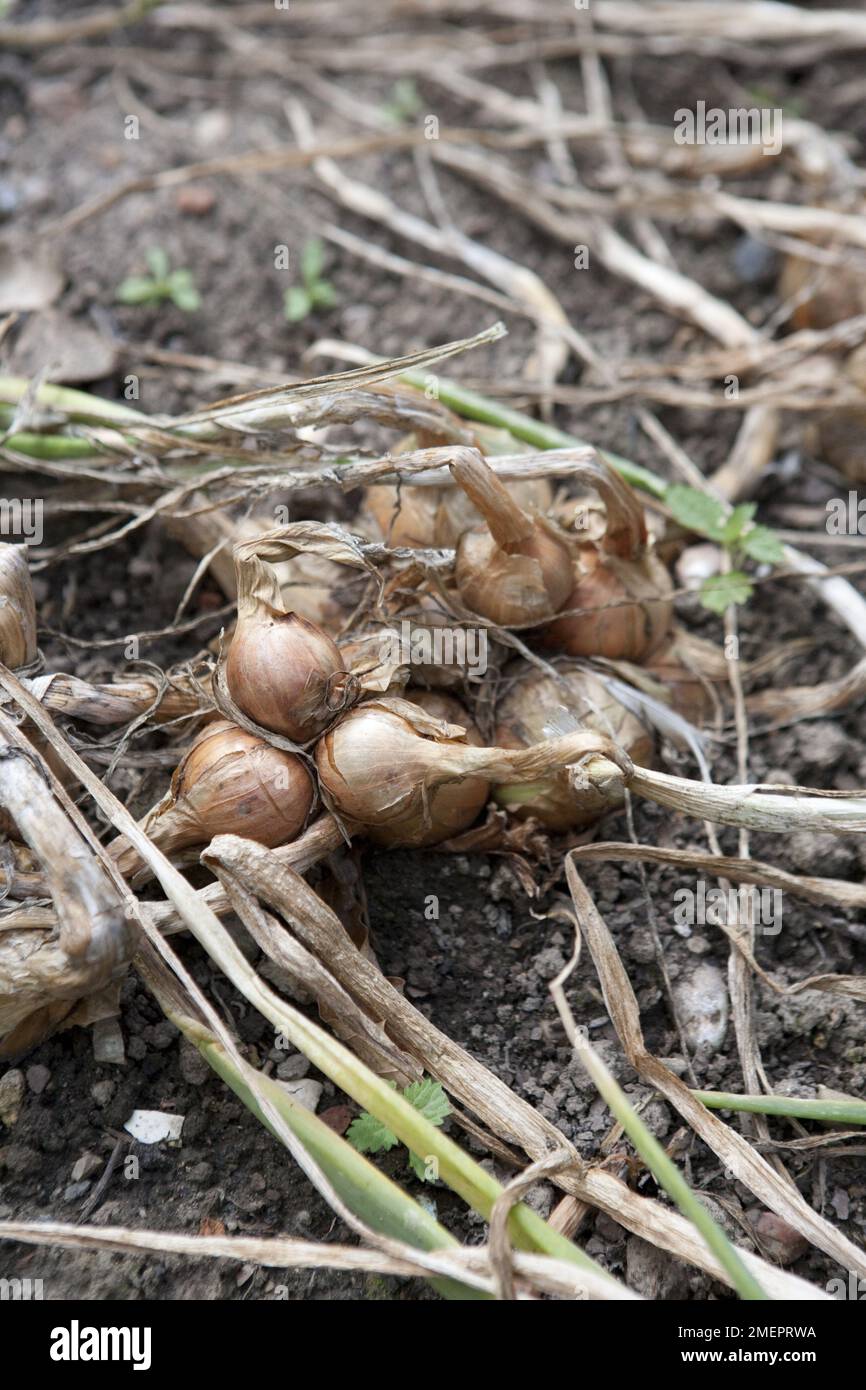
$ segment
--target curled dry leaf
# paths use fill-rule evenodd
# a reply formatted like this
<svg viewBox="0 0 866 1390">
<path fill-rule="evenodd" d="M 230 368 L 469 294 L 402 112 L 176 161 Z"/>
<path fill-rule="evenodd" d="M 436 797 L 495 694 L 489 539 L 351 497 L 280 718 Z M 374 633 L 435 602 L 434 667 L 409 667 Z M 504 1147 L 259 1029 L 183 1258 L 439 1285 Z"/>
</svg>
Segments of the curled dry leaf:
<svg viewBox="0 0 866 1390">
<path fill-rule="evenodd" d="M 0 935 L 0 1056 L 15 1056 L 51 1031 L 81 997 L 100 990 L 123 974 L 133 948 L 133 934 L 117 891 L 92 851 L 61 809 L 43 775 L 18 741 L 20 736 L 7 731 L 4 717 L 4 733 L 9 740 L 0 747 L 0 800 L 15 821 L 18 831 L 40 862 L 55 911 L 57 930 L 4 930 Z"/>
</svg>

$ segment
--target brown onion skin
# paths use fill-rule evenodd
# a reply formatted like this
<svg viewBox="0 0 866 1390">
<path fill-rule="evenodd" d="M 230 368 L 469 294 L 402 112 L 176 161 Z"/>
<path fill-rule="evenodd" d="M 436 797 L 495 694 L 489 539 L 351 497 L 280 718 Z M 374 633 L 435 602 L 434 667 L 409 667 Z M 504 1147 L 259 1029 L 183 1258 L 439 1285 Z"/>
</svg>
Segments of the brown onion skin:
<svg viewBox="0 0 866 1390">
<path fill-rule="evenodd" d="M 462 599 L 472 611 L 503 627 L 518 626 L 551 616 L 564 606 L 571 590 L 572 580 L 569 555 L 563 543 L 541 528 L 537 529 L 510 554 L 496 544 L 486 527 L 478 527 L 463 534 L 456 548 L 455 580 Z M 530 589 L 521 581 L 522 561 L 536 561 L 540 572 L 541 586 Z"/>
<path fill-rule="evenodd" d="M 208 843 L 216 834 L 232 833 L 251 839 L 271 849 L 289 842 L 303 829 L 312 808 L 314 793 L 312 781 L 299 757 L 274 747 L 226 720 L 207 727 L 189 750 L 175 773 L 172 786 L 173 806 L 155 820 L 151 835 L 159 844 L 161 820 L 172 833 L 172 848 Z"/>
<path fill-rule="evenodd" d="M 351 701 L 356 683 L 346 670 L 338 647 L 326 633 L 299 615 L 267 610 L 258 615 L 240 618 L 226 660 L 226 680 L 231 698 L 242 713 L 261 727 L 303 744 L 318 736 Z"/>
<path fill-rule="evenodd" d="M 349 825 L 365 834 L 373 843 L 386 847 L 426 847 L 440 842 L 470 827 L 488 800 L 490 788 L 485 778 L 469 777 L 432 788 L 426 797 L 430 823 L 424 824 L 422 795 L 418 785 L 407 786 L 407 771 L 418 754 L 418 744 L 426 742 L 401 716 L 380 709 L 361 706 L 352 711 L 316 745 L 316 763 L 323 789 Z"/>
<path fill-rule="evenodd" d="M 545 725 L 563 705 L 582 726 L 610 737 L 626 751 L 636 764 L 652 766 L 653 737 L 640 721 L 606 691 L 600 679 L 586 671 L 561 672 L 564 688 L 542 671 L 526 672 L 498 705 L 495 738 L 497 745 L 506 748 L 522 748 L 541 742 L 546 735 Z M 563 778 L 552 778 L 523 788 L 527 799 L 516 800 L 520 787 L 494 787 L 493 798 L 518 819 L 534 818 L 550 830 L 558 833 L 584 828 L 615 807 L 602 798 L 579 807 Z"/>
<path fill-rule="evenodd" d="M 417 705 L 434 718 L 450 724 L 464 727 L 466 742 L 474 746 L 484 746 L 484 741 L 478 728 L 461 702 L 454 696 L 437 691 L 413 688 L 404 691 L 403 698 Z"/>
<path fill-rule="evenodd" d="M 673 607 L 669 596 L 672 586 L 667 569 L 650 550 L 638 561 L 620 560 L 589 549 L 574 565 L 572 591 L 562 607 L 566 610 L 574 609 L 599 610 L 558 617 L 544 629 L 543 643 L 574 657 L 604 657 L 608 659 L 642 662 L 663 643 L 670 629 Z M 636 601 L 622 603 L 631 597 Z"/>
</svg>

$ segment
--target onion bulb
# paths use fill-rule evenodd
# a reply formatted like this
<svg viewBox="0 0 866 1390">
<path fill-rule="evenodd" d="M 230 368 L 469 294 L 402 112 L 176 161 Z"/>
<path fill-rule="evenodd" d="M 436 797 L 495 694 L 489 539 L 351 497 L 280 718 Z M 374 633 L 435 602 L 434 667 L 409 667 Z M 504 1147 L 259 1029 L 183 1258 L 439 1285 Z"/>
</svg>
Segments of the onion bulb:
<svg viewBox="0 0 866 1390">
<path fill-rule="evenodd" d="M 578 668 L 565 668 L 558 681 L 539 670 L 530 670 L 518 677 L 497 710 L 496 743 L 511 749 L 536 745 L 553 734 L 579 728 L 607 736 L 623 749 L 635 764 L 650 765 L 654 740 L 642 722 L 609 693 L 600 677 Z M 623 788 L 614 783 L 576 797 L 567 775 L 559 771 L 552 777 L 531 783 L 494 787 L 494 800 L 520 818 L 533 817 L 553 831 L 582 828 L 623 803 Z"/>
<path fill-rule="evenodd" d="M 463 728 L 466 742 L 474 746 L 483 746 L 483 740 L 480 731 L 460 701 L 453 696 L 434 690 L 410 688 L 403 696 L 409 702 L 416 705 L 437 720 Z"/>
<path fill-rule="evenodd" d="M 36 632 L 36 612 L 25 546 L 0 542 L 0 661 L 10 668 L 25 666 L 33 661 L 37 655 Z"/>
<path fill-rule="evenodd" d="M 366 489 L 361 516 L 371 519 L 374 532 L 393 547 L 404 546 L 414 548 L 454 548 L 464 531 L 483 523 L 483 515 L 459 487 L 451 486 L 436 487 L 411 485 L 374 484 Z M 518 506 L 544 513 L 550 505 L 552 494 L 548 480 L 539 478 L 509 482 L 509 494 Z"/>
<path fill-rule="evenodd" d="M 574 770 L 577 780 L 604 786 L 631 774 L 632 764 L 608 739 L 584 730 L 521 751 L 472 746 L 463 740 L 463 729 L 435 719 L 404 699 L 381 698 L 356 708 L 320 740 L 315 755 L 323 794 L 352 829 L 364 831 L 375 843 L 387 846 L 429 846 L 469 828 L 488 799 L 490 783 L 523 782 L 548 775 L 554 770 L 572 763 L 585 765 Z"/>
<path fill-rule="evenodd" d="M 301 744 L 314 739 L 353 702 L 357 692 L 357 679 L 346 669 L 339 648 L 327 634 L 297 613 L 286 611 L 273 570 L 255 555 L 255 541 L 235 547 L 238 588 L 238 620 L 226 661 L 225 673 L 229 694 L 239 710 L 257 725 Z"/>
<path fill-rule="evenodd" d="M 572 559 L 569 545 L 550 522 L 524 512 L 513 500 L 508 490 L 480 455 L 462 450 L 450 465 L 456 481 L 485 518 L 483 524 L 463 533 L 456 547 L 455 579 L 461 598 L 472 611 L 501 626 L 519 626 L 549 619 L 563 606 L 572 588 Z"/>
<path fill-rule="evenodd" d="M 571 594 L 561 607 L 582 612 L 566 612 L 547 627 L 543 636 L 546 643 L 576 657 L 600 656 L 613 660 L 642 661 L 661 644 L 669 630 L 672 616 L 671 581 L 667 570 L 651 549 L 641 504 L 628 484 L 598 459 L 580 470 L 580 481 L 592 482 L 606 507 L 607 523 L 603 539 L 579 545 L 574 561 Z"/>
<path fill-rule="evenodd" d="M 276 748 L 224 719 L 208 726 L 191 745 L 173 775 L 169 792 L 145 817 L 140 826 L 167 856 L 192 846 L 205 845 L 217 834 L 235 833 L 272 849 L 293 840 L 305 825 L 313 805 L 314 793 L 312 779 L 300 757 Z M 114 842 L 112 851 L 122 872 L 130 874 L 142 867 L 138 852 L 122 838 Z"/>
</svg>

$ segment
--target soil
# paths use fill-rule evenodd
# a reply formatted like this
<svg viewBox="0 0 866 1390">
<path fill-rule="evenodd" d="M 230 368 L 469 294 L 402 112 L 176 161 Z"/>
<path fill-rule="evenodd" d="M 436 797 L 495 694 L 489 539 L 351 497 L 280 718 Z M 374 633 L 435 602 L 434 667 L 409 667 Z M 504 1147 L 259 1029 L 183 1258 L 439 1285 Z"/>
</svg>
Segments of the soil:
<svg viewBox="0 0 866 1390">
<path fill-rule="evenodd" d="M 293 326 L 280 314 L 285 275 L 273 268 L 275 246 L 297 247 L 331 221 L 405 255 L 414 250 L 332 205 L 306 174 L 283 172 L 132 195 L 64 237 L 58 251 L 67 282 L 58 307 L 113 342 L 117 366 L 87 389 L 121 401 L 128 376 L 139 378 L 141 408 L 158 413 L 191 408 L 248 383 L 155 362 L 144 345 L 287 373 L 323 370 L 320 358 L 306 368 L 303 355 L 319 337 L 342 337 L 393 355 L 475 332 L 496 315 L 480 303 L 385 274 L 331 247 L 326 266 L 338 303 Z M 88 1218 L 94 1225 L 297 1235 L 328 1242 L 351 1239 L 275 1142 L 188 1048 L 135 977 L 128 978 L 121 1003 L 126 1064 L 98 1065 L 88 1030 L 61 1032 L 23 1059 L 27 1090 L 18 1120 L 0 1133 L 0 1219 L 78 1221 L 116 1149 L 121 1159 Z M 71 53 L 54 47 L 34 57 L 6 50 L 0 59 L 0 206 L 34 232 L 72 207 L 141 172 L 289 141 L 286 98 L 302 98 L 322 130 L 334 121 L 318 99 L 276 75 L 245 66 L 205 31 L 175 32 L 168 65 L 159 63 L 163 40 L 145 25 Z M 562 901 L 564 881 L 554 881 L 540 900 L 527 897 L 507 857 L 368 852 L 364 864 L 372 943 L 385 974 L 403 977 L 411 1001 L 563 1130 L 588 1161 L 597 1156 L 611 1120 L 564 1039 L 547 987 L 572 950 L 568 925 L 548 911 Z M 46 668 L 90 677 L 123 664 L 123 636 L 168 626 L 196 564 L 152 524 L 94 558 L 71 557 L 37 575 Z M 418 1281 L 259 1269 L 223 1261 L 63 1252 L 6 1243 L 0 1275 L 43 1279 L 46 1299 L 426 1299 L 434 1296 Z M 597 266 L 586 279 L 573 271 L 571 252 L 445 170 L 439 175 L 446 205 L 464 231 L 543 275 L 573 320 L 609 360 L 706 346 L 700 335 Z M 811 992 L 783 999 L 756 984 L 756 1025 L 765 1068 L 775 1088 L 808 1095 L 820 1084 L 860 1097 L 866 1090 L 866 1015 L 858 1002 Z M 804 586 L 765 585 L 742 614 L 742 656 L 746 661 L 791 638 L 812 637 L 815 645 L 776 678 L 788 685 L 840 676 L 858 656 L 854 642 Z M 659 1057 L 683 1060 L 653 955 L 647 900 L 636 865 L 587 867 L 586 879 L 619 945 L 639 1000 L 648 1046 Z M 751 738 L 750 776 L 845 790 L 866 783 L 862 709 Z M 866 962 L 861 916 L 786 899 L 782 932 L 758 937 L 758 960 L 782 984 L 816 973 L 862 973 Z M 756 74 L 680 56 L 673 62 L 647 57 L 616 73 L 649 118 L 666 122 L 697 94 L 728 107 Z M 578 1237 L 600 1262 L 652 1298 L 726 1298 L 730 1292 L 596 1215 Z M 757 285 L 738 276 L 736 231 L 704 235 L 690 224 L 666 230 L 679 266 L 757 322 L 776 304 L 772 274 Z M 862 1162 L 825 1149 L 782 1154 L 802 1193 L 857 1244 L 866 1238 L 866 1190 Z M 677 1115 L 638 1083 L 617 1042 L 586 958 L 568 991 L 573 1010 L 662 1141 L 672 1142 L 680 1129 Z M 831 95 L 857 74 L 856 64 L 824 57 L 803 71 L 768 77 L 777 100 L 858 140 L 866 134 L 862 106 L 834 106 Z M 646 881 L 674 984 L 701 963 L 727 970 L 727 944 L 719 929 L 673 930 L 676 870 L 647 868 Z M 751 853 L 793 871 L 858 879 L 866 869 L 866 849 L 853 837 L 754 834 Z M 156 244 L 193 273 L 203 297 L 199 313 L 117 305 L 114 291 Z M 771 471 L 761 493 L 768 520 L 779 503 L 822 506 L 848 485 L 808 459 L 801 416 L 790 416 L 780 446 L 793 466 Z M 668 466 L 638 428 L 629 405 L 555 412 L 561 426 L 667 474 Z M 705 472 L 725 460 L 739 416 L 665 409 L 659 416 Z M 201 951 L 187 941 L 181 951 L 200 984 L 218 993 L 243 1042 L 262 1064 L 285 1064 L 265 1023 L 218 982 Z M 718 1199 L 740 1235 L 755 1202 L 693 1138 L 679 1155 L 694 1188 Z M 449 365 L 454 377 L 518 378 L 534 339 L 526 320 L 512 319 L 507 339 Z M 165 666 L 216 636 L 220 595 L 206 582 L 196 596 L 194 633 L 142 642 L 142 657 Z M 461 1238 L 480 1242 L 484 1228 L 444 1187 L 418 1184 L 397 1150 L 382 1161 Z M 353 161 L 352 171 L 421 215 L 427 213 L 409 155 Z M 702 843 L 699 825 L 642 802 L 634 807 L 637 839 L 680 848 Z M 743 1084 L 731 1025 L 721 1041 L 692 1058 L 701 1086 L 735 1091 Z M 130 1145 L 122 1127 L 136 1108 L 175 1111 L 185 1117 L 181 1144 Z M 137 814 L 153 802 L 164 773 L 123 765 L 111 782 Z M 370 73 L 341 77 L 345 93 L 382 106 L 394 79 Z M 55 2 L 17 6 L 15 21 L 86 14 L 103 6 Z M 548 64 L 568 109 L 584 110 L 578 64 Z M 420 81 L 423 108 L 465 125 L 476 114 Z M 821 1286 L 842 1271 L 813 1249 L 790 1267 Z M 516 95 L 532 94 L 529 74 L 511 67 L 484 77 Z M 685 601 L 678 615 L 691 628 L 718 641 L 718 621 Z M 736 777 L 732 746 L 717 745 L 716 779 Z M 347 1104 L 324 1077 L 319 1113 Z M 598 156 L 577 146 L 577 167 L 590 180 Z M 604 823 L 602 838 L 628 838 L 621 815 Z M 543 1184 L 530 1199 L 546 1213 L 556 1196 Z M 124 139 L 124 116 L 140 116 L 140 140 Z M 49 516 L 45 541 L 56 544 L 67 523 Z M 85 1155 L 95 1155 L 89 1176 L 75 1179 L 72 1168 Z M 649 1175 L 637 1169 L 632 1178 L 643 1193 L 656 1193 Z M 724 851 L 736 854 L 736 831 L 721 832 Z M 770 1122 L 774 1139 L 792 1137 L 785 1122 Z M 424 915 L 429 894 L 439 897 L 438 919 Z M 34 476 L 8 482 L 30 496 Z"/>
</svg>

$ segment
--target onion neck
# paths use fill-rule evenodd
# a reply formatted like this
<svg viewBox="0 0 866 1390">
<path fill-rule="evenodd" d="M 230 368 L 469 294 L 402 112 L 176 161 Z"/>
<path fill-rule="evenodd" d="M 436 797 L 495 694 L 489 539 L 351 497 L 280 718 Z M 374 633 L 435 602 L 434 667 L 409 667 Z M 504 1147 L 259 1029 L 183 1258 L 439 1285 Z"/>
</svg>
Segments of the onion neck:
<svg viewBox="0 0 866 1390">
<path fill-rule="evenodd" d="M 449 466 L 457 483 L 482 515 L 496 544 L 505 551 L 512 551 L 531 539 L 536 525 L 512 499 L 504 485 L 482 457 L 473 450 L 459 450 Z"/>
</svg>

